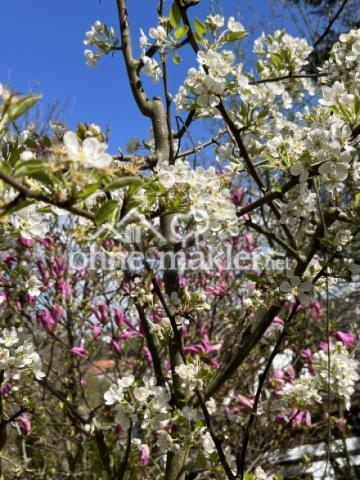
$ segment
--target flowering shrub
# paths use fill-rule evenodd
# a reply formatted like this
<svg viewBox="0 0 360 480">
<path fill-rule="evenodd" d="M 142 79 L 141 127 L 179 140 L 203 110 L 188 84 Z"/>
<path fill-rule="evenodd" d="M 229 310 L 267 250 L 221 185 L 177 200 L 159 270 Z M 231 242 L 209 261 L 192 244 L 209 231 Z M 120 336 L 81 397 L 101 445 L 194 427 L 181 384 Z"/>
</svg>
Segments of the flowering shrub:
<svg viewBox="0 0 360 480">
<path fill-rule="evenodd" d="M 255 40 L 256 66 L 247 72 L 234 53 L 234 44 L 247 36 L 241 22 L 212 13 L 203 20 L 189 16 L 197 1 L 174 0 L 168 12 L 159 11 L 159 24 L 140 34 L 140 56 L 134 57 L 126 0 L 118 0 L 119 31 L 98 21 L 85 36 L 87 64 L 95 66 L 103 55 L 122 53 L 136 106 L 152 123 L 151 139 L 130 141 L 127 154 L 110 155 L 100 126 L 80 123 L 75 132 L 57 124 L 49 137 L 13 125 L 41 99 L 33 95 L 22 96 L 1 85 L 0 124 L 1 159 L 0 168 L 1 257 L 0 294 L 0 446 L 5 478 L 163 479 L 277 479 L 286 474 L 269 453 L 327 436 L 329 453 L 332 439 L 358 429 L 356 404 L 359 374 L 356 292 L 359 280 L 359 236 L 360 29 L 341 36 L 317 74 L 306 71 L 312 47 L 304 40 L 279 31 Z M 195 59 L 173 100 L 168 84 L 170 58 L 178 69 L 184 46 L 192 48 Z M 188 148 L 184 144 L 194 125 L 210 118 L 216 118 L 217 132 L 211 139 Z M 165 98 L 148 98 L 142 84 L 143 74 L 163 86 Z M 200 153 L 208 156 L 210 166 L 195 164 Z M 172 107 L 177 109 L 175 129 Z"/>
</svg>

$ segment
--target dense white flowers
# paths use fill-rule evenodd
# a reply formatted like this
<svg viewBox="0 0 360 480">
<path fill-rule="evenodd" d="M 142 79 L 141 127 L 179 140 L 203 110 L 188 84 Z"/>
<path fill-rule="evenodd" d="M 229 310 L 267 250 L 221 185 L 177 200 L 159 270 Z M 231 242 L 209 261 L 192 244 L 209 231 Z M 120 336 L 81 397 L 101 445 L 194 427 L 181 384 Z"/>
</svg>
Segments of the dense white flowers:
<svg viewBox="0 0 360 480">
<path fill-rule="evenodd" d="M 355 384 L 359 379 L 359 362 L 350 355 L 343 343 L 338 342 L 330 345 L 330 373 L 328 370 L 328 352 L 321 350 L 313 355 L 313 367 L 317 373 L 318 388 L 323 391 L 327 391 L 328 378 L 330 382 L 330 392 L 334 397 L 344 399 L 346 408 L 350 410 L 350 399 L 354 391 Z"/>
<path fill-rule="evenodd" d="M 197 376 L 199 372 L 199 366 L 196 364 L 190 363 L 188 364 L 182 364 L 175 367 L 175 371 L 176 373 L 181 379 L 186 386 L 188 388 L 192 389 L 196 387 L 199 383 Z"/>
<path fill-rule="evenodd" d="M 209 229 L 210 232 L 228 231 L 232 236 L 238 233 L 237 225 L 238 221 L 234 204 L 230 199 L 230 191 L 226 188 L 222 187 L 220 178 L 217 174 L 215 168 L 211 167 L 205 170 L 202 166 L 192 170 L 187 162 L 178 161 L 173 165 L 161 166 L 158 173 L 159 180 L 169 190 L 177 188 L 184 190 L 187 194 L 191 207 L 190 211 L 197 225 L 198 229 L 204 233 Z"/>
<path fill-rule="evenodd" d="M 41 359 L 37 352 L 35 352 L 33 344 L 26 339 L 21 345 L 18 332 L 14 327 L 11 329 L 4 328 L 0 340 L 0 369 L 4 371 L 4 381 L 16 381 L 20 380 L 21 376 L 31 373 L 39 380 L 45 375 L 41 369 Z"/>
<path fill-rule="evenodd" d="M 112 161 L 112 156 L 105 152 L 107 147 L 106 143 L 100 143 L 98 139 L 93 137 L 87 138 L 81 143 L 79 141 L 77 135 L 73 132 L 69 131 L 64 134 L 64 144 L 66 153 L 69 159 L 75 162 L 79 162 L 80 166 L 84 166 L 86 168 L 104 168 L 109 167 Z"/>
<path fill-rule="evenodd" d="M 312 49 L 305 39 L 293 37 L 282 30 L 277 30 L 273 36 L 262 34 L 254 43 L 254 51 L 259 56 L 258 67 L 263 78 L 268 78 L 274 75 L 275 71 L 277 75 L 297 74 L 307 63 L 307 59 Z"/>
<path fill-rule="evenodd" d="M 287 383 L 283 389 L 283 397 L 287 402 L 289 406 L 302 409 L 310 407 L 314 402 L 321 403 L 327 394 L 328 388 L 330 388 L 330 393 L 333 397 L 344 400 L 346 408 L 350 409 L 350 401 L 356 383 L 359 379 L 359 362 L 350 355 L 343 343 L 338 342 L 334 344 L 330 344 L 330 371 L 329 368 L 329 357 L 327 351 L 321 350 L 315 353 L 312 357 L 312 374 L 305 368 L 301 373 L 299 377 L 292 383 Z"/>
</svg>

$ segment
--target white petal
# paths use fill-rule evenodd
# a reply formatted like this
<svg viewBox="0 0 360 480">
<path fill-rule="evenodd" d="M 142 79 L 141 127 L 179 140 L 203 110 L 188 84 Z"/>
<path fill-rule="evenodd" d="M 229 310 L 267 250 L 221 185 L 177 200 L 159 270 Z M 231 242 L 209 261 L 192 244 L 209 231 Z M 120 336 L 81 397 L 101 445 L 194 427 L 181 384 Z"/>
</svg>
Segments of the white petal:
<svg viewBox="0 0 360 480">
<path fill-rule="evenodd" d="M 77 137 L 75 133 L 71 131 L 69 131 L 65 133 L 63 140 L 68 155 L 71 160 L 79 160 L 80 151 L 79 148 L 79 143 Z"/>
</svg>

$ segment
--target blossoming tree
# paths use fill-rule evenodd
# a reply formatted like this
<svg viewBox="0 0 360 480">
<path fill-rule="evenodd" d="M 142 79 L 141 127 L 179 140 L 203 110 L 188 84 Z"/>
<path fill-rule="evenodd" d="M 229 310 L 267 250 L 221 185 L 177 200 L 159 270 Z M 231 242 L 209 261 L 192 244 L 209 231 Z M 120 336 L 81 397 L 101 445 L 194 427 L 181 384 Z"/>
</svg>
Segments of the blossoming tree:
<svg viewBox="0 0 360 480">
<path fill-rule="evenodd" d="M 329 478 L 357 478 L 350 457 L 342 473 L 337 471 L 331 448 L 333 437 L 344 438 L 357 425 L 351 403 L 359 377 L 356 290 L 359 275 L 358 238 L 360 230 L 358 145 L 360 132 L 360 29 L 342 35 L 317 73 L 307 72 L 307 61 L 313 47 L 281 30 L 255 40 L 256 65 L 248 71 L 237 61 L 233 46 L 247 35 L 241 22 L 211 12 L 204 20 L 195 17 L 198 0 L 175 0 L 166 10 L 161 0 L 158 7 L 159 24 L 140 36 L 140 53 L 136 56 L 125 0 L 118 0 L 118 30 L 96 21 L 85 37 L 87 63 L 94 67 L 103 55 L 121 54 L 138 113 L 150 119 L 151 139 L 131 142 L 128 154 L 110 155 L 99 126 L 80 123 L 75 133 L 55 123 L 51 137 L 18 128 L 17 122 L 40 98 L 33 95 L 21 96 L 4 86 L 0 87 L 1 196 L 0 359 L 0 433 L 1 467 L 4 478 L 163 479 L 276 479 L 285 474 L 276 458 L 290 446 L 326 438 L 327 458 L 323 474 Z M 168 78 L 179 66 L 183 48 L 193 52 L 193 63 L 175 97 L 169 91 Z M 217 132 L 206 142 L 186 144 L 195 125 L 214 118 Z M 159 96 L 148 98 L 142 78 L 149 75 L 159 89 Z M 197 154 L 211 160 L 208 168 L 196 164 Z"/>
</svg>

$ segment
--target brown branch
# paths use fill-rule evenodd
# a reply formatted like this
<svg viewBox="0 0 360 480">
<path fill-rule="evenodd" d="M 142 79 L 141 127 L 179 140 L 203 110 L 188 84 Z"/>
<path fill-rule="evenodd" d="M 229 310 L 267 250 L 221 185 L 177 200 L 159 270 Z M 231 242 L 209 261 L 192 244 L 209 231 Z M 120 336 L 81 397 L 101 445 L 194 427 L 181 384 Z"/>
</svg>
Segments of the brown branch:
<svg viewBox="0 0 360 480">
<path fill-rule="evenodd" d="M 227 460 L 226 456 L 222 447 L 222 440 L 217 436 L 213 427 L 212 420 L 208 410 L 205 402 L 200 391 L 196 388 L 196 393 L 208 430 L 216 448 L 220 461 L 224 469 L 226 475 L 229 480 L 236 480 L 236 478 L 232 471 L 232 470 Z"/>
<path fill-rule="evenodd" d="M 284 327 L 267 362 L 264 370 L 260 377 L 252 409 L 248 422 L 246 426 L 240 456 L 238 460 L 237 477 L 239 480 L 243 480 L 245 471 L 245 463 L 248 444 L 251 430 L 255 421 L 262 390 L 266 380 L 269 371 L 275 356 L 279 353 L 281 345 L 287 333 L 288 326 L 294 318 L 298 310 L 299 302 L 297 299 L 285 324 Z"/>
<path fill-rule="evenodd" d="M 315 49 L 324 39 L 330 32 L 332 26 L 338 18 L 347 4 L 348 0 L 343 0 L 343 1 L 340 7 L 336 13 L 329 22 L 329 23 L 323 33 L 315 42 L 313 45 L 313 49 Z"/>
<path fill-rule="evenodd" d="M 71 200 L 59 201 L 54 199 L 50 196 L 45 194 L 37 193 L 22 184 L 22 183 L 10 176 L 0 169 L 0 179 L 15 189 L 26 198 L 37 200 L 60 208 L 95 222 L 95 215 L 85 210 L 80 208 L 73 205 Z"/>
<path fill-rule="evenodd" d="M 139 305 L 136 305 L 142 327 L 143 329 L 147 344 L 147 346 L 150 352 L 153 364 L 153 366 L 158 385 L 164 385 L 164 378 L 160 359 L 157 347 L 156 347 L 152 333 L 143 308 Z"/>
<path fill-rule="evenodd" d="M 153 109 L 152 102 L 147 97 L 138 73 L 139 61 L 135 60 L 133 56 L 132 49 L 131 36 L 128 19 L 126 0 L 117 0 L 117 5 L 119 18 L 121 37 L 121 46 L 131 89 L 136 103 L 142 114 L 148 117 L 153 117 Z"/>
</svg>

